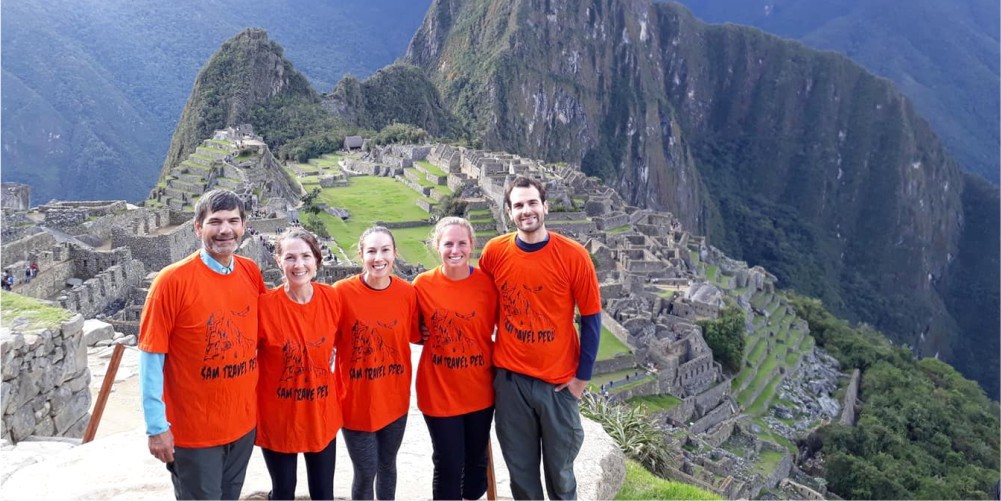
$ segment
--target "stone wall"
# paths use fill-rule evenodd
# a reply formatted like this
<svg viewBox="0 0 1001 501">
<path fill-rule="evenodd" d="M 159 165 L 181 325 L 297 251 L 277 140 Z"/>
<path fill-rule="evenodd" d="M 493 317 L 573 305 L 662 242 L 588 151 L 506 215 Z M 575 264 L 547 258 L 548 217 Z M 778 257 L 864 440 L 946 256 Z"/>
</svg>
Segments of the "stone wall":
<svg viewBox="0 0 1001 501">
<path fill-rule="evenodd" d="M 0 266 L 5 268 L 19 261 L 29 260 L 39 255 L 57 245 L 57 241 L 51 234 L 42 232 L 11 242 L 4 241 L 3 252 L 0 256 Z"/>
<path fill-rule="evenodd" d="M 629 336 L 629 331 L 626 329 L 610 315 L 602 315 L 602 326 L 607 329 L 620 341 L 627 345 L 631 349 L 635 350 L 636 348 Z"/>
<path fill-rule="evenodd" d="M 856 408 L 860 379 L 860 370 L 856 368 L 853 372 L 842 403 L 842 413 L 838 422 L 843 425 L 854 426 L 856 417 L 855 407 Z"/>
<path fill-rule="evenodd" d="M 81 314 L 89 318 L 101 313 L 114 304 L 124 299 L 129 291 L 134 287 L 139 285 L 146 276 L 146 268 L 140 260 L 132 260 L 111 266 L 81 284 L 61 294 L 57 299 L 62 307 Z"/>
<path fill-rule="evenodd" d="M 57 327 L 42 329 L 21 328 L 15 325 L 0 332 L 0 346 L 2 353 L 2 382 L 0 386 L 0 406 L 2 410 L 2 423 L 0 431 L 3 438 L 17 442 L 31 435 L 48 436 L 82 437 L 89 419 L 88 411 L 91 401 L 89 386 L 91 377 L 87 362 L 87 352 L 83 342 L 83 316 L 76 315 Z"/>
<path fill-rule="evenodd" d="M 126 247 L 130 249 L 133 257 L 143 262 L 149 270 L 158 270 L 192 253 L 197 249 L 199 244 L 194 232 L 193 220 L 185 218 L 184 222 L 164 233 L 138 236 L 127 228 L 114 228 L 111 243 L 112 247 Z"/>
<path fill-rule="evenodd" d="M 611 397 L 613 400 L 623 402 L 631 398 L 639 396 L 654 395 L 663 393 L 661 390 L 661 382 L 656 377 L 654 379 L 626 389 L 616 391 Z"/>
<path fill-rule="evenodd" d="M 603 374 L 615 372 L 635 367 L 636 365 L 636 357 L 631 354 L 629 355 L 619 356 L 609 359 L 596 361 L 593 370 L 593 374 Z"/>
<path fill-rule="evenodd" d="M 258 234 L 273 234 L 277 235 L 277 231 L 286 228 L 289 224 L 288 217 L 275 217 L 277 218 L 259 219 L 254 219 L 250 225 L 256 230 Z M 190 237 L 194 242 L 195 238 L 194 233 L 191 233 Z M 245 236 L 245 238 L 250 238 L 249 236 Z"/>
<path fill-rule="evenodd" d="M 733 415 L 735 411 L 731 406 L 731 402 L 723 402 L 694 422 L 689 428 L 690 432 L 698 434 L 703 433 L 722 422 Z"/>
</svg>

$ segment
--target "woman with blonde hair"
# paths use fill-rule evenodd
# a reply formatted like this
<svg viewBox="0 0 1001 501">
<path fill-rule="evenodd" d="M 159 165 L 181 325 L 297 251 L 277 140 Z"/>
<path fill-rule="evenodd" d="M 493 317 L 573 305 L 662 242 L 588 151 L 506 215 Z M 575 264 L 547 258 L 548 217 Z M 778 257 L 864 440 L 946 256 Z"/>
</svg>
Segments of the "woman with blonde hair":
<svg viewBox="0 0 1001 501">
<path fill-rule="evenodd" d="M 418 405 L 424 415 L 433 442 L 433 499 L 479 499 L 487 489 L 488 447 L 494 402 L 492 353 L 494 332 L 498 317 L 498 295 L 492 278 L 469 263 L 475 247 L 474 229 L 467 220 L 457 217 L 445 217 L 436 224 L 431 240 L 442 262 L 440 266 L 419 275 L 414 281 L 421 313 L 423 327 L 427 334 L 419 365 L 416 384 Z"/>
</svg>

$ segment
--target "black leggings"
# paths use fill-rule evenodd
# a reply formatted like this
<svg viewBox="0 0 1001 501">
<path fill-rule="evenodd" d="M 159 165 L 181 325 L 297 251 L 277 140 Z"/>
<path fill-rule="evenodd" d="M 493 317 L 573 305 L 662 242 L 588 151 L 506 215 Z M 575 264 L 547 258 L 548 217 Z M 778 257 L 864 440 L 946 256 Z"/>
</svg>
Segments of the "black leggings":
<svg viewBox="0 0 1001 501">
<path fill-rule="evenodd" d="M 310 498 L 314 500 L 333 500 L 334 476 L 336 457 L 336 436 L 324 449 L 318 452 L 309 452 L 303 453 L 305 461 Z M 272 481 L 272 490 L 268 499 L 281 500 L 294 500 L 297 481 L 297 453 L 284 453 L 262 448 L 263 456 Z"/>
<path fill-rule="evenodd" d="M 424 415 L 433 445 L 433 453 L 432 458 L 434 466 L 433 487 L 433 499 L 438 500 L 479 499 L 487 490 L 487 466 L 488 462 L 487 449 L 490 437 L 490 429 L 494 410 L 492 406 L 486 409 L 449 417 L 435 417 Z"/>
<path fill-rule="evenodd" d="M 373 481 L 375 485 L 375 494 L 379 500 L 395 499 L 397 476 L 396 457 L 402 443 L 408 414 L 404 415 L 381 429 L 374 432 L 356 431 L 342 428 L 345 444 L 352 462 L 354 473 L 351 498 L 355 500 L 373 500 Z"/>
</svg>

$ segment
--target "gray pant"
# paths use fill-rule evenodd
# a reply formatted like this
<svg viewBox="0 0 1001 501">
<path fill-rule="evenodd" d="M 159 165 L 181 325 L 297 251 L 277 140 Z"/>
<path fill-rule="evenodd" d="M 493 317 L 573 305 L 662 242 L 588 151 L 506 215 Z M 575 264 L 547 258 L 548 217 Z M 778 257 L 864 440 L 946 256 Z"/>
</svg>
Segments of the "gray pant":
<svg viewBox="0 0 1001 501">
<path fill-rule="evenodd" d="M 582 444 L 584 435 L 580 420 L 578 400 L 566 389 L 555 393 L 554 385 L 538 379 L 498 368 L 494 381 L 495 395 L 495 427 L 504 458 L 509 471 L 512 494 L 515 499 L 543 499 L 542 485 L 539 477 L 540 455 L 545 475 L 546 491 L 551 500 L 576 499 L 576 481 L 573 470 L 573 464 Z"/>
<path fill-rule="evenodd" d="M 396 457 L 402 443 L 408 415 L 404 415 L 376 432 L 357 431 L 342 428 L 342 435 L 352 463 L 354 472 L 351 498 L 355 500 L 370 500 L 375 499 L 384 500 L 395 499 L 397 476 Z M 373 494 L 373 481 L 376 489 Z"/>
<path fill-rule="evenodd" d="M 173 462 L 166 465 L 171 474 L 176 499 L 218 499 L 233 500 L 238 499 L 243 485 L 250 457 L 253 450 L 256 433 L 256 428 L 240 438 L 225 445 L 202 448 L 193 448 L 175 447 Z"/>
</svg>

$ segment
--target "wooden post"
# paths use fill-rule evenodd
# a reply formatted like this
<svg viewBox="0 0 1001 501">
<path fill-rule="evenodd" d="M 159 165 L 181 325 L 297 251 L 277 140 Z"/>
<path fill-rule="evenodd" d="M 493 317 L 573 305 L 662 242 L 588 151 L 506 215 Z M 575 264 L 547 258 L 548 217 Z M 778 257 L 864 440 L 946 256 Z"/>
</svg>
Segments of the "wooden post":
<svg viewBox="0 0 1001 501">
<path fill-rule="evenodd" d="M 492 448 L 491 441 L 488 440 L 487 449 L 488 458 L 487 473 L 487 499 L 490 501 L 494 501 L 497 499 L 496 490 L 496 480 L 493 462 Z"/>
<path fill-rule="evenodd" d="M 88 443 L 94 439 L 99 424 L 117 373 L 124 351 L 125 346 L 122 344 L 116 344 L 113 351 L 95 406 L 94 410 L 85 432 L 82 443 Z"/>
</svg>

